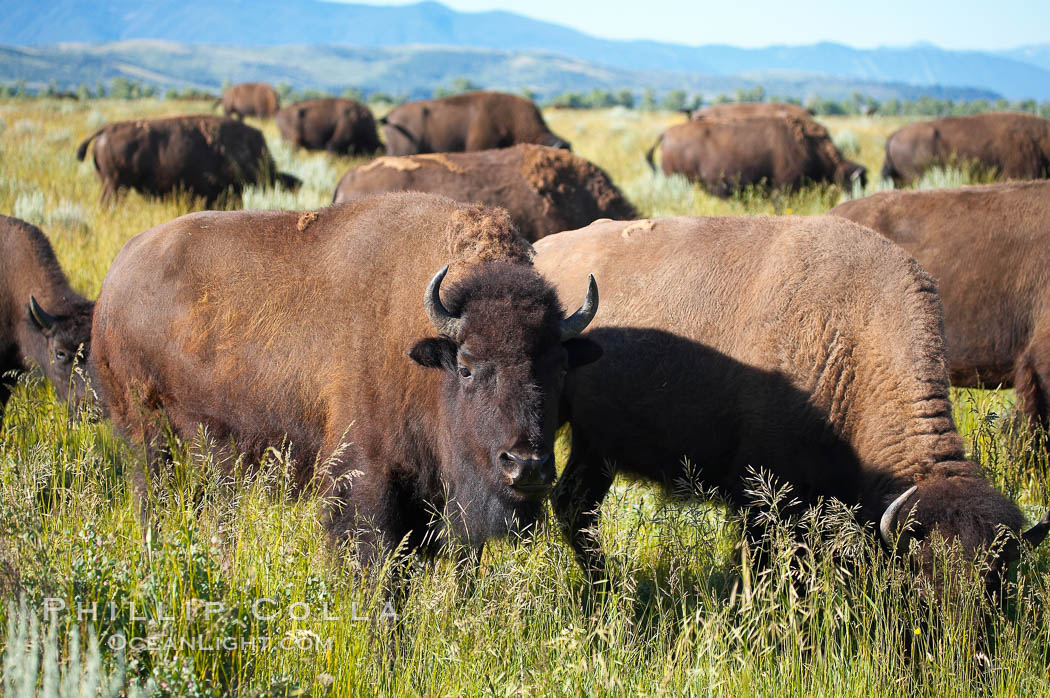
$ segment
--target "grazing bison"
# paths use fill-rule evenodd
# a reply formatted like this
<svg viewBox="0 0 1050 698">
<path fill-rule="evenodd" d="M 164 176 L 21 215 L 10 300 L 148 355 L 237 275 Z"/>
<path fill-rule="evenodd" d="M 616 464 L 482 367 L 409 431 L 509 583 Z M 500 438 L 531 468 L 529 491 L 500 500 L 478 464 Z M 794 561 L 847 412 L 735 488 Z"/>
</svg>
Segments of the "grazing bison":
<svg viewBox="0 0 1050 698">
<path fill-rule="evenodd" d="M 93 304 L 71 289 L 46 237 L 37 227 L 15 218 L 0 216 L 0 340 L 0 374 L 39 366 L 62 398 L 67 398 L 72 386 L 74 400 L 78 401 L 84 397 L 85 389 L 82 373 L 73 374 L 74 364 L 83 365 L 89 348 Z M 4 375 L 0 387 L 0 417 L 10 395 L 10 378 Z"/>
<path fill-rule="evenodd" d="M 582 227 L 599 218 L 632 219 L 638 217 L 635 209 L 623 196 L 604 171 L 582 158 L 563 150 L 528 144 L 520 144 L 511 148 L 462 153 L 436 154 L 381 158 L 350 170 L 341 178 L 334 195 L 335 203 L 382 192 L 413 190 L 441 194 L 460 201 L 502 207 L 507 210 L 521 235 L 530 241 L 561 231 Z"/>
<path fill-rule="evenodd" d="M 273 185 L 276 181 L 286 188 L 295 189 L 301 183 L 295 176 L 278 172 L 261 132 L 236 120 L 218 116 L 192 115 L 118 122 L 107 124 L 81 142 L 76 152 L 77 159 L 82 161 L 92 140 L 95 167 L 103 186 L 100 199 L 106 201 L 130 188 L 144 194 L 160 196 L 179 191 L 204 198 L 208 206 L 213 206 L 223 194 L 240 195 L 247 184 Z"/>
<path fill-rule="evenodd" d="M 832 181 L 848 190 L 858 181 L 862 187 L 866 184 L 866 167 L 844 158 L 832 142 L 825 128 L 811 119 L 756 117 L 744 119 L 706 119 L 679 124 L 665 131 L 645 156 L 654 171 L 653 152 L 660 146 L 662 171 L 667 175 L 679 173 L 694 181 L 700 181 L 711 194 L 727 198 L 735 191 L 751 185 L 765 184 L 776 189 L 794 189 L 808 182 Z"/>
<path fill-rule="evenodd" d="M 354 100 L 342 98 L 326 98 L 301 102 L 283 108 L 277 114 L 276 121 L 283 138 L 294 146 L 312 150 L 324 150 L 337 154 L 372 154 L 381 149 L 374 117 L 368 107 Z"/>
<path fill-rule="evenodd" d="M 387 153 L 394 156 L 439 152 L 460 152 L 504 148 L 520 143 L 531 143 L 570 150 L 569 143 L 551 133 L 534 103 L 527 99 L 509 94 L 479 91 L 445 98 L 410 102 L 396 108 L 380 120 L 387 145 Z"/>
<path fill-rule="evenodd" d="M 123 433 L 148 447 L 149 461 L 157 462 L 162 413 L 177 434 L 192 436 L 203 424 L 221 445 L 231 440 L 253 459 L 268 446 L 289 445 L 297 488 L 315 484 L 327 500 L 327 526 L 336 540 L 355 533 L 364 563 L 407 538 L 410 548 L 434 555 L 451 539 L 479 549 L 486 539 L 526 527 L 538 515 L 555 476 L 552 450 L 563 380 L 568 369 L 597 357 L 597 346 L 577 337 L 597 309 L 597 290 L 591 284 L 582 308 L 566 318 L 554 290 L 531 266 L 531 247 L 517 235 L 504 211 L 460 204 L 443 197 L 402 192 L 306 212 L 205 212 L 184 216 L 141 233 L 124 247 L 108 272 L 98 300 L 92 338 L 91 371 L 106 410 Z"/>
<path fill-rule="evenodd" d="M 767 103 L 755 102 L 738 102 L 709 105 L 693 111 L 690 117 L 692 120 L 713 119 L 735 119 L 759 117 L 788 117 L 808 120 L 812 120 L 812 113 L 802 107 L 786 103 L 772 102 Z"/>
<path fill-rule="evenodd" d="M 912 183 L 928 168 L 955 165 L 976 167 L 979 171 L 1006 179 L 1038 179 L 1050 177 L 1050 120 L 1034 115 L 1019 113 L 985 113 L 971 116 L 950 117 L 910 124 L 894 132 L 887 140 L 882 178 L 894 180 L 898 185 Z"/>
<path fill-rule="evenodd" d="M 1036 425 L 1050 426 L 1050 196 L 1050 182 L 1024 182 L 924 191 L 888 191 L 844 203 L 832 209 L 831 214 L 855 221 L 882 234 L 911 253 L 935 279 L 943 303 L 948 363 L 952 383 L 961 386 L 1015 386 L 1020 406 Z"/>
<path fill-rule="evenodd" d="M 748 468 L 762 468 L 793 488 L 791 496 L 808 505 L 830 497 L 858 507 L 857 516 L 891 541 L 914 506 L 915 536 L 923 541 L 935 530 L 972 552 L 993 540 L 1000 525 L 1019 532 L 1024 519 L 1016 506 L 996 491 L 967 457 L 951 416 L 939 302 L 933 281 L 906 252 L 870 230 L 839 218 L 677 218 L 631 222 L 600 222 L 538 241 L 536 265 L 567 297 L 580 292 L 579 270 L 595 271 L 604 299 L 588 335 L 602 346 L 603 358 L 571 375 L 564 390 L 572 429 L 572 455 L 554 493 L 554 510 L 583 567 L 595 575 L 605 566 L 592 532 L 599 506 L 617 472 L 656 482 L 675 492 L 692 486 L 697 494 L 715 487 L 731 506 L 748 506 Z M 752 514 L 747 523 L 749 538 L 762 535 L 761 516 Z M 1050 523 L 1031 530 L 1028 540 L 1037 545 Z"/>
<path fill-rule="evenodd" d="M 246 116 L 265 118 L 273 117 L 279 109 L 279 98 L 276 92 L 270 85 L 263 83 L 241 83 L 230 87 L 224 91 L 221 101 L 225 115 L 240 119 Z"/>
</svg>

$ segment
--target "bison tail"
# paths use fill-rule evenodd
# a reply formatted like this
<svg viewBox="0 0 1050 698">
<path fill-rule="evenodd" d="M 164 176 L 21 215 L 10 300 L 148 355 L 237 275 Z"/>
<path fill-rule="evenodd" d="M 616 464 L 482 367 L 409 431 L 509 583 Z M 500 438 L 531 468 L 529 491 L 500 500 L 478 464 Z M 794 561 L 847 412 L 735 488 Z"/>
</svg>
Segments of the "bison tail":
<svg viewBox="0 0 1050 698">
<path fill-rule="evenodd" d="M 76 159 L 79 161 L 83 161 L 86 155 L 87 149 L 91 141 L 99 135 L 105 127 L 102 127 L 93 133 L 80 143 L 76 151 Z"/>
<path fill-rule="evenodd" d="M 645 158 L 652 172 L 656 173 L 656 167 L 654 163 L 654 153 L 657 147 L 661 144 L 663 136 L 661 135 L 654 144 L 650 147 L 646 153 Z"/>
</svg>

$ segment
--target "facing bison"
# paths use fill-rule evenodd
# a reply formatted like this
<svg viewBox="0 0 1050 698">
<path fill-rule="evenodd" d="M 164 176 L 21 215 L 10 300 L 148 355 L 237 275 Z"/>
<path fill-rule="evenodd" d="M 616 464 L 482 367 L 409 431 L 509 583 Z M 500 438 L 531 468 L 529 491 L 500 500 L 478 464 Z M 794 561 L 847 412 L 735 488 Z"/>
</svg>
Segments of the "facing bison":
<svg viewBox="0 0 1050 698">
<path fill-rule="evenodd" d="M 866 183 L 866 168 L 843 158 L 823 126 L 810 119 L 758 116 L 744 119 L 703 119 L 680 124 L 665 131 L 645 156 L 653 169 L 653 152 L 659 146 L 661 154 L 661 168 L 666 175 L 677 173 L 702 183 L 709 192 L 719 197 L 729 197 L 734 191 L 753 185 L 764 185 L 776 189 L 795 189 L 809 182 L 831 181 L 850 191 L 856 181 L 863 187 Z"/>
<path fill-rule="evenodd" d="M 283 138 L 292 145 L 310 150 L 324 150 L 337 154 L 360 155 L 371 155 L 382 148 L 372 113 L 368 107 L 354 100 L 342 98 L 324 98 L 297 103 L 283 108 L 277 113 L 276 122 Z"/>
<path fill-rule="evenodd" d="M 582 227 L 599 218 L 632 219 L 638 217 L 635 209 L 622 195 L 605 172 L 586 160 L 567 151 L 542 146 L 521 144 L 510 148 L 463 153 L 433 154 L 397 157 L 382 157 L 370 163 L 353 168 L 342 177 L 335 191 L 334 202 L 340 202 L 388 191 L 423 191 L 448 196 L 459 201 L 502 207 L 507 210 L 522 236 L 531 241 L 562 231 Z"/>
<path fill-rule="evenodd" d="M 128 189 L 134 189 L 143 194 L 161 196 L 179 191 L 204 198 L 208 206 L 213 206 L 226 192 L 239 196 L 247 184 L 271 186 L 277 181 L 290 190 L 297 188 L 301 182 L 293 176 L 278 172 L 261 132 L 237 120 L 216 116 L 192 115 L 109 123 L 89 136 L 77 147 L 76 158 L 82 161 L 93 140 L 93 157 L 97 173 L 103 185 L 99 199 L 106 201 Z"/>
<path fill-rule="evenodd" d="M 479 549 L 486 539 L 525 527 L 535 519 L 554 478 L 553 443 L 564 376 L 571 367 L 595 358 L 597 347 L 577 337 L 597 308 L 597 290 L 591 286 L 584 307 L 566 319 L 553 289 L 531 266 L 531 247 L 515 234 L 504 212 L 421 194 L 391 194 L 310 212 L 204 212 L 179 218 L 134 237 L 119 254 L 103 282 L 93 327 L 92 373 L 107 411 L 124 434 L 152 449 L 155 464 L 162 413 L 177 434 L 192 435 L 204 424 L 220 444 L 231 440 L 254 459 L 269 445 L 290 444 L 296 486 L 316 485 L 326 498 L 328 530 L 336 540 L 355 534 L 364 563 L 408 537 L 409 547 L 434 555 L 452 538 Z"/>
<path fill-rule="evenodd" d="M 603 347 L 603 358 L 571 376 L 565 390 L 572 430 L 572 454 L 554 496 L 555 511 L 584 568 L 599 575 L 604 563 L 592 536 L 597 510 L 617 471 L 654 481 L 672 490 L 691 484 L 717 489 L 732 506 L 749 506 L 747 469 L 761 467 L 792 488 L 791 496 L 808 505 L 830 496 L 857 508 L 857 517 L 893 542 L 914 505 L 915 535 L 922 542 L 935 531 L 958 540 L 969 554 L 994 540 L 1000 525 L 1018 533 L 1023 518 L 1015 505 L 996 491 L 967 457 L 951 416 L 939 304 L 933 282 L 906 252 L 864 227 L 832 217 L 678 218 L 632 222 L 600 222 L 538 241 L 536 265 L 567 297 L 580 292 L 579 270 L 592 270 L 602 285 L 604 300 L 589 335 Z M 756 511 L 747 523 L 750 538 L 762 535 L 762 516 Z M 1032 542 L 1047 532 L 1043 525 L 1032 532 Z"/>
<path fill-rule="evenodd" d="M 460 152 L 504 148 L 520 143 L 531 143 L 558 148 L 571 149 L 567 142 L 551 133 L 534 103 L 519 96 L 501 93 L 478 91 L 443 98 L 410 102 L 395 108 L 381 120 L 388 155 L 406 155 L 439 152 Z"/>
</svg>

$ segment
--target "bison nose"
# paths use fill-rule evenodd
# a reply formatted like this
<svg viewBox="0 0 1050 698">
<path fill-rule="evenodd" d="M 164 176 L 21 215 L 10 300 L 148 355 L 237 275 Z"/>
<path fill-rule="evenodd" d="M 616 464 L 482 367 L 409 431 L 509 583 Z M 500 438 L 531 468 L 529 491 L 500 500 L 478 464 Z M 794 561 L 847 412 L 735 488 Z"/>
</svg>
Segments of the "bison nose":
<svg viewBox="0 0 1050 698">
<path fill-rule="evenodd" d="M 553 453 L 549 451 L 544 453 L 523 453 L 511 451 L 505 451 L 500 456 L 500 466 L 510 485 L 516 489 L 525 492 L 539 492 L 548 490 L 553 483 L 555 473 Z"/>
</svg>

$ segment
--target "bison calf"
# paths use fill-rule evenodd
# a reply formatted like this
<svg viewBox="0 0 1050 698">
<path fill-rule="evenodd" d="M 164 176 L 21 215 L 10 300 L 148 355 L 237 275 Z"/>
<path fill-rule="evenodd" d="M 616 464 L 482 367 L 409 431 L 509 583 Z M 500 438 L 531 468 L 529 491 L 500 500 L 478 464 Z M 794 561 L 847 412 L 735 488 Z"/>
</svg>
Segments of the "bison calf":
<svg viewBox="0 0 1050 698">
<path fill-rule="evenodd" d="M 398 157 L 383 157 L 350 170 L 341 178 L 334 195 L 335 203 L 382 192 L 414 190 L 442 194 L 460 201 L 503 207 L 509 212 L 520 233 L 530 242 L 556 232 L 584 226 L 599 218 L 630 219 L 637 217 L 635 209 L 622 195 L 605 172 L 586 160 L 565 151 L 542 146 L 521 144 L 510 148 L 463 153 L 433 154 Z"/>
<path fill-rule="evenodd" d="M 1050 177 L 1050 120 L 1034 115 L 1018 113 L 985 113 L 978 115 L 951 117 L 909 124 L 891 134 L 886 144 L 882 178 L 892 178 L 897 185 L 913 183 L 930 167 L 972 166 L 989 174 L 1006 179 L 1037 179 Z"/>
<path fill-rule="evenodd" d="M 406 155 L 437 152 L 457 152 L 509 147 L 519 143 L 530 143 L 565 149 L 571 149 L 568 143 L 550 132 L 535 104 L 529 100 L 512 94 L 478 91 L 443 98 L 410 102 L 395 108 L 381 120 L 388 155 Z"/>
<path fill-rule="evenodd" d="M 283 138 L 294 146 L 312 150 L 325 150 L 334 154 L 369 155 L 381 149 L 374 117 L 368 107 L 354 100 L 342 98 L 327 98 L 306 101 L 285 107 L 277 113 L 276 121 Z"/>
<path fill-rule="evenodd" d="M 278 172 L 261 132 L 236 120 L 218 116 L 192 115 L 118 122 L 105 125 L 88 137 L 77 147 L 76 158 L 82 161 L 90 144 L 94 141 L 93 154 L 96 169 L 103 186 L 100 199 L 106 201 L 128 189 L 134 189 L 143 194 L 160 196 L 180 191 L 204 198 L 208 206 L 213 206 L 222 195 L 229 193 L 239 196 L 247 184 L 272 186 L 275 182 L 294 190 L 301 183 L 295 176 Z"/>
<path fill-rule="evenodd" d="M 703 119 L 680 124 L 665 131 L 645 156 L 654 171 L 653 154 L 658 146 L 661 154 L 661 168 L 666 175 L 681 174 L 693 181 L 700 181 L 713 196 L 725 197 L 748 186 L 763 184 L 771 188 L 792 190 L 811 182 L 833 182 L 850 191 L 855 183 L 866 186 L 866 167 L 845 159 L 834 145 L 824 127 L 810 119 L 757 116 L 743 119 Z"/>
<path fill-rule="evenodd" d="M 315 485 L 326 498 L 328 529 L 335 540 L 355 537 L 364 564 L 406 540 L 410 548 L 432 556 L 452 540 L 479 550 L 487 539 L 526 528 L 537 518 L 554 479 L 553 443 L 563 382 L 567 371 L 598 356 L 592 342 L 577 338 L 597 309 L 597 290 L 591 283 L 582 308 L 566 318 L 555 292 L 530 263 L 531 247 L 516 235 L 505 213 L 424 194 L 390 194 L 310 212 L 207 212 L 188 215 L 144 232 L 126 244 L 105 277 L 96 310 L 90 366 L 105 408 L 122 432 L 151 449 L 150 461 L 158 463 L 162 416 L 179 435 L 191 436 L 204 424 L 220 444 L 230 442 L 255 459 L 270 445 L 290 444 L 296 487 Z"/>
<path fill-rule="evenodd" d="M 39 367 L 62 398 L 68 398 L 71 387 L 74 400 L 84 399 L 85 387 L 82 373 L 73 374 L 74 363 L 84 364 L 89 350 L 92 313 L 94 304 L 71 289 L 46 237 L 38 228 L 18 219 L 0 216 L 0 373 Z M 0 417 L 10 395 L 10 379 L 4 375 L 0 387 Z"/>
<path fill-rule="evenodd" d="M 584 568 L 600 575 L 604 564 L 590 531 L 616 472 L 654 481 L 678 493 L 690 486 L 699 494 L 714 487 L 734 507 L 754 505 L 746 492 L 748 468 L 762 468 L 793 488 L 791 496 L 806 505 L 831 497 L 858 508 L 856 515 L 893 545 L 908 514 L 915 518 L 913 533 L 923 544 L 934 532 L 958 541 L 970 555 L 992 542 L 1001 527 L 1019 533 L 1024 519 L 1016 506 L 993 488 L 966 454 L 952 419 L 938 296 L 933 281 L 905 251 L 868 229 L 835 217 L 678 218 L 632 222 L 600 222 L 538 241 L 536 266 L 569 297 L 582 291 L 577 277 L 583 268 L 596 273 L 605 299 L 588 335 L 603 347 L 602 359 L 571 376 L 565 391 L 572 428 L 572 454 L 554 496 L 555 511 Z M 749 517 L 748 536 L 762 536 L 761 516 Z M 1046 534 L 1045 521 L 1027 535 L 1036 545 Z M 998 573 L 1005 560 L 1000 558 L 989 565 Z"/>
</svg>

